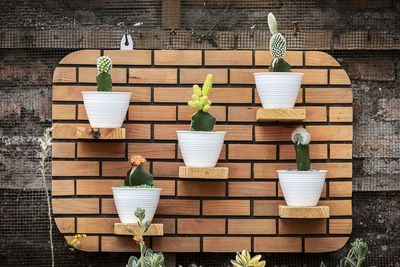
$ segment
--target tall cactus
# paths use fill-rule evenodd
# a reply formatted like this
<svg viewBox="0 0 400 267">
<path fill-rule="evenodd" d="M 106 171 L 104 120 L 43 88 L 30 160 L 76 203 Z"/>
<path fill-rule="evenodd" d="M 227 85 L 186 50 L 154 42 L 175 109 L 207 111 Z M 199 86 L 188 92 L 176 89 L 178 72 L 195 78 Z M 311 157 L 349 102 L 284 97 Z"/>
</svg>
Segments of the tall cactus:
<svg viewBox="0 0 400 267">
<path fill-rule="evenodd" d="M 309 171 L 310 169 L 309 145 L 309 144 L 311 140 L 311 136 L 309 132 L 305 129 L 301 127 L 298 127 L 292 134 L 292 141 L 294 144 L 295 151 L 296 153 L 296 157 L 297 169 L 300 171 Z"/>
<path fill-rule="evenodd" d="M 216 118 L 212 115 L 207 112 L 210 110 L 211 102 L 208 98 L 208 96 L 211 91 L 213 78 L 212 74 L 208 74 L 201 90 L 198 85 L 193 85 L 193 90 L 194 94 L 192 96 L 192 100 L 188 102 L 189 106 L 199 111 L 192 115 L 191 127 L 191 131 L 212 131 L 216 121 Z"/>
<path fill-rule="evenodd" d="M 269 72 L 291 72 L 291 67 L 282 57 L 285 55 L 287 46 L 286 45 L 286 41 L 282 34 L 278 32 L 276 19 L 272 13 L 268 13 L 268 23 L 270 31 L 272 35 L 270 41 L 270 52 L 274 58 L 271 62 L 269 68 Z"/>
<path fill-rule="evenodd" d="M 105 56 L 103 56 L 98 58 L 97 63 L 97 67 L 98 73 L 96 77 L 97 85 L 97 91 L 99 92 L 103 91 L 110 92 L 112 91 L 112 81 L 110 73 L 112 69 L 112 62 L 110 58 Z"/>
</svg>

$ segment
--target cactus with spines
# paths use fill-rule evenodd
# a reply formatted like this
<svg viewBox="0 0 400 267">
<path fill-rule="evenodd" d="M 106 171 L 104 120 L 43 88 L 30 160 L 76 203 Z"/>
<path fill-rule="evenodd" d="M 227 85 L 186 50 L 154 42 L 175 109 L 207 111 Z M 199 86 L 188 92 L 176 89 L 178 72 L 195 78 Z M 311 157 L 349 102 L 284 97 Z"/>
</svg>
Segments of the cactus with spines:
<svg viewBox="0 0 400 267">
<path fill-rule="evenodd" d="M 311 140 L 311 136 L 310 133 L 304 128 L 300 127 L 296 129 L 295 129 L 292 134 L 292 141 L 294 144 L 296 154 L 296 158 L 297 168 L 300 171 L 309 171 L 310 169 L 309 145 L 309 144 Z"/>
<path fill-rule="evenodd" d="M 270 31 L 272 35 L 270 41 L 270 51 L 273 57 L 274 57 L 270 64 L 269 68 L 269 72 L 291 72 L 291 67 L 283 58 L 286 52 L 286 41 L 282 34 L 278 32 L 276 19 L 272 13 L 268 13 L 268 24 Z"/>
<path fill-rule="evenodd" d="M 104 56 L 97 58 L 97 67 L 98 73 L 96 77 L 97 85 L 97 91 L 100 92 L 111 92 L 112 90 L 112 81 L 110 73 L 111 73 L 112 67 L 112 62 L 110 58 L 105 56 Z"/>
<path fill-rule="evenodd" d="M 193 86 L 193 90 L 194 94 L 192 96 L 192 100 L 188 102 L 189 106 L 199 111 L 192 115 L 191 126 L 191 131 L 212 131 L 216 122 L 216 118 L 212 115 L 208 113 L 209 109 L 210 111 L 211 101 L 207 98 L 211 91 L 213 78 L 212 74 L 208 74 L 202 88 L 200 88 L 197 84 Z"/>
</svg>

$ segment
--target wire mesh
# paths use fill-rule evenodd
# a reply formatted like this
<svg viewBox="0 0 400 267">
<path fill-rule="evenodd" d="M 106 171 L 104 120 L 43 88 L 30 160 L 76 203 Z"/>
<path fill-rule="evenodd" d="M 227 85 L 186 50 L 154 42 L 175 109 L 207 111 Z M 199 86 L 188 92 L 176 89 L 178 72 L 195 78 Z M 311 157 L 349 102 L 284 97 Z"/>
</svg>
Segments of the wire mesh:
<svg viewBox="0 0 400 267">
<path fill-rule="evenodd" d="M 352 81 L 354 97 L 354 189 L 353 208 L 354 214 L 353 237 L 364 237 L 371 249 L 366 266 L 399 266 L 400 249 L 398 239 L 400 172 L 400 115 L 399 102 L 400 46 L 399 37 L 400 5 L 398 1 L 382 0 L 378 1 L 286 0 L 259 1 L 255 0 L 184 0 L 180 1 L 140 0 L 135 1 L 127 0 L 37 0 L 27 1 L 2 1 L 0 8 L 0 132 L 0 183 L 1 216 L 0 231 L 0 266 L 48 266 L 50 261 L 48 238 L 47 208 L 39 175 L 36 169 L 38 158 L 38 140 L 44 129 L 51 124 L 51 84 L 53 71 L 57 63 L 70 52 L 81 49 L 118 49 L 125 28 L 117 25 L 124 24 L 134 39 L 134 47 L 144 49 L 267 49 L 270 36 L 266 21 L 267 12 L 272 11 L 277 17 L 280 31 L 286 36 L 290 50 L 328 50 L 345 67 Z M 55 226 L 54 231 L 57 266 L 125 266 L 130 253 L 100 253 L 70 252 Z M 322 259 L 332 267 L 345 254 L 345 250 L 328 254 L 265 254 L 269 266 L 318 266 Z M 177 253 L 176 263 L 185 267 L 194 262 L 205 267 L 226 266 L 234 254 L 193 254 Z"/>
</svg>

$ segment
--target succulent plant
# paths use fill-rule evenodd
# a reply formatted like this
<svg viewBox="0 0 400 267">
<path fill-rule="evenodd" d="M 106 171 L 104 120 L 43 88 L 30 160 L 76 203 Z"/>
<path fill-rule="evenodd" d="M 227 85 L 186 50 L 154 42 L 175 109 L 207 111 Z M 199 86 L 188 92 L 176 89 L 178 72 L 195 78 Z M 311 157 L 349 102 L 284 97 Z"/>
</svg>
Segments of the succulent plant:
<svg viewBox="0 0 400 267">
<path fill-rule="evenodd" d="M 262 256 L 259 254 L 251 258 L 250 254 L 247 250 L 243 250 L 241 253 L 237 252 L 235 260 L 231 260 L 231 265 L 232 263 L 233 267 L 264 267 L 266 263 L 265 261 L 260 261 L 260 260 Z"/>
<path fill-rule="evenodd" d="M 268 13 L 268 23 L 270 31 L 272 35 L 270 41 L 270 51 L 273 57 L 274 57 L 270 64 L 269 69 L 270 72 L 291 72 L 291 67 L 282 57 L 285 55 L 287 46 L 286 45 L 286 41 L 282 34 L 278 32 L 276 19 L 272 13 Z"/>
<path fill-rule="evenodd" d="M 132 165 L 131 169 L 127 172 L 127 176 L 125 179 L 125 186 L 134 187 L 132 186 L 137 186 L 146 185 L 150 187 L 154 186 L 153 181 L 153 175 L 151 175 L 148 171 L 143 168 L 143 164 L 147 161 L 145 158 L 139 155 L 132 155 L 129 161 Z"/>
<path fill-rule="evenodd" d="M 97 67 L 98 73 L 96 77 L 97 85 L 97 91 L 102 91 L 111 92 L 112 90 L 112 81 L 110 73 L 112 69 L 112 62 L 110 58 L 105 56 L 104 56 L 97 58 Z"/>
<path fill-rule="evenodd" d="M 296 129 L 295 129 L 292 134 L 292 141 L 294 144 L 296 154 L 296 158 L 297 168 L 300 171 L 309 171 L 310 169 L 309 145 L 309 144 L 311 140 L 311 136 L 310 133 L 304 128 L 300 127 Z"/>
<path fill-rule="evenodd" d="M 213 78 L 212 74 L 208 74 L 201 90 L 197 84 L 193 86 L 193 90 L 194 94 L 192 96 L 192 100 L 188 102 L 189 106 L 199 111 L 192 115 L 191 125 L 191 131 L 212 131 L 216 121 L 216 118 L 212 115 L 207 112 L 210 110 L 211 102 L 208 98 L 208 96 L 211 90 Z"/>
<path fill-rule="evenodd" d="M 365 260 L 368 250 L 368 246 L 362 239 L 358 238 L 353 242 L 351 244 L 352 248 L 349 251 L 346 257 L 341 260 L 339 266 L 340 267 L 350 266 L 351 267 L 360 267 Z M 320 267 L 326 267 L 325 263 L 321 261 Z"/>
<path fill-rule="evenodd" d="M 141 257 L 138 259 L 137 257 L 133 256 L 130 257 L 126 266 L 127 267 L 162 267 L 164 262 L 164 257 L 161 252 L 155 253 L 150 249 L 146 250 L 146 246 L 144 241 L 143 236 L 148 230 L 151 224 L 151 221 L 143 222 L 145 215 L 145 209 L 137 208 L 135 212 L 135 216 L 139 219 L 138 224 L 139 230 L 136 230 L 133 226 L 128 226 L 128 230 L 133 234 L 133 238 L 135 242 L 139 244 L 140 248 Z"/>
</svg>

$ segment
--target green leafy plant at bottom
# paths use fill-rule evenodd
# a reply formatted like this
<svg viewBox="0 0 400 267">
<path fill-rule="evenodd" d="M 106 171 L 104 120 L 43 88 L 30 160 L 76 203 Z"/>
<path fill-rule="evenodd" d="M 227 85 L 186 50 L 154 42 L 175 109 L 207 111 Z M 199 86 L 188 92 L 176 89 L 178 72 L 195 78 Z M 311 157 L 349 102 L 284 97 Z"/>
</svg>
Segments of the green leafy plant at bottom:
<svg viewBox="0 0 400 267">
<path fill-rule="evenodd" d="M 155 253 L 150 249 L 146 249 L 146 247 L 143 236 L 148 230 L 151 224 L 150 220 L 144 223 L 143 222 L 145 215 L 145 210 L 140 208 L 136 208 L 135 215 L 138 219 L 138 224 L 139 230 L 136 230 L 133 226 L 128 226 L 128 231 L 132 233 L 134 241 L 139 244 L 140 248 L 140 253 L 141 255 L 139 259 L 137 257 L 133 256 L 130 257 L 126 266 L 127 267 L 162 267 L 164 263 L 164 255 L 160 252 Z"/>
<path fill-rule="evenodd" d="M 346 257 L 341 260 L 339 266 L 342 267 L 348 266 L 353 267 L 360 267 L 363 262 L 365 261 L 366 255 L 368 251 L 368 247 L 366 243 L 361 240 L 363 239 L 358 238 L 353 242 L 351 244 L 352 248 L 349 251 Z M 323 262 L 322 261 L 320 267 L 326 267 L 325 263 Z"/>
</svg>

